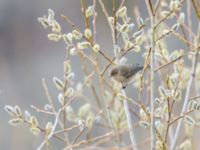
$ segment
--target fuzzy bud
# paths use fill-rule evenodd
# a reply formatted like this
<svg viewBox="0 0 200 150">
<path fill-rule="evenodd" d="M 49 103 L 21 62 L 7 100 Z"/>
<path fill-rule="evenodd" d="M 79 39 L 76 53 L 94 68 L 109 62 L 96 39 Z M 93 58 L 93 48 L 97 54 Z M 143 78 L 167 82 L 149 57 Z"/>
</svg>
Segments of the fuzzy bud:
<svg viewBox="0 0 200 150">
<path fill-rule="evenodd" d="M 85 42 L 78 43 L 77 47 L 82 50 L 83 49 L 89 48 L 90 47 L 90 43 L 85 41 Z"/>
<path fill-rule="evenodd" d="M 127 8 L 124 6 L 125 7 L 121 7 L 116 13 L 116 16 L 119 17 L 123 18 L 124 17 L 125 17 L 127 12 Z"/>
<path fill-rule="evenodd" d="M 92 49 L 94 49 L 92 50 L 96 53 L 98 53 L 100 49 L 100 46 L 97 44 L 95 44 Z"/>
<path fill-rule="evenodd" d="M 85 14 L 87 18 L 93 15 L 94 11 L 94 7 L 93 6 L 89 6 L 86 10 Z"/>
<path fill-rule="evenodd" d="M 89 29 L 85 29 L 84 34 L 87 39 L 90 39 L 92 36 L 92 31 Z"/>
<path fill-rule="evenodd" d="M 78 32 L 80 31 L 74 30 L 72 32 L 74 38 L 78 40 L 80 40 L 82 37 L 82 33 Z"/>
<path fill-rule="evenodd" d="M 56 33 L 51 33 L 47 35 L 48 39 L 52 41 L 58 42 L 61 38 L 61 35 L 55 34 Z"/>
</svg>

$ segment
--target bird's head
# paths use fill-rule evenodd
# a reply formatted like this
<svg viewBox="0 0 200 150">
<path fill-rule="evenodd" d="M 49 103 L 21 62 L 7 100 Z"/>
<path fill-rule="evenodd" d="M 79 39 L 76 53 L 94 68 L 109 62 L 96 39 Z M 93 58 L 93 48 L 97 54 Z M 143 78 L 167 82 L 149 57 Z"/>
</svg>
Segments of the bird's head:
<svg viewBox="0 0 200 150">
<path fill-rule="evenodd" d="M 113 68 L 110 72 L 110 77 L 113 77 L 117 75 L 118 73 L 118 69 L 117 68 Z"/>
</svg>

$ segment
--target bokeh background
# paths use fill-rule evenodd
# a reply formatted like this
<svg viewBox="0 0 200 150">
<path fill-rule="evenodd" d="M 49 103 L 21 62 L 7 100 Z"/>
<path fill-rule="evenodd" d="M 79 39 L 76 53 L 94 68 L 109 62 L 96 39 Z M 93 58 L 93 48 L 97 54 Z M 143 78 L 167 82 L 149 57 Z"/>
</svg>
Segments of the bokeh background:
<svg viewBox="0 0 200 150">
<path fill-rule="evenodd" d="M 48 40 L 46 35 L 49 31 L 45 30 L 37 20 L 37 18 L 47 14 L 48 7 L 54 10 L 56 14 L 56 18 L 60 23 L 66 33 L 70 32 L 71 28 L 68 24 L 60 19 L 60 14 L 65 14 L 75 22 L 83 30 L 83 20 L 81 16 L 80 1 L 76 0 L 62 0 L 58 1 L 52 0 L 0 0 L 0 109 L 0 116 L 1 120 L 0 129 L 0 150 L 26 150 L 34 149 L 38 143 L 35 137 L 31 134 L 26 126 L 21 126 L 13 127 L 8 124 L 9 116 L 4 110 L 4 105 L 19 105 L 22 110 L 29 109 L 31 113 L 36 114 L 30 107 L 31 103 L 37 106 L 44 106 L 46 99 L 42 86 L 41 79 L 45 78 L 51 93 L 54 98 L 56 99 L 58 93 L 52 82 L 52 78 L 55 76 L 62 77 L 63 71 L 63 61 L 65 57 L 65 47 L 64 43 L 55 43 Z M 107 22 L 98 5 L 98 41 L 103 44 L 104 49 L 111 52 L 107 52 L 112 54 L 111 38 Z M 134 5 L 139 4 L 139 1 L 128 0 L 126 3 L 129 9 L 129 13 L 131 16 Z M 107 8 L 111 7 L 111 0 L 106 1 Z M 91 0 L 85 0 L 88 4 L 92 2 Z M 79 70 L 75 68 L 75 72 Z"/>
<path fill-rule="evenodd" d="M 58 92 L 52 82 L 52 78 L 55 76 L 62 77 L 63 73 L 63 61 L 65 57 L 65 45 L 61 42 L 52 42 L 48 40 L 46 36 L 49 31 L 44 29 L 37 20 L 37 18 L 47 14 L 48 7 L 54 10 L 56 14 L 56 19 L 61 24 L 63 31 L 67 33 L 71 31 L 71 27 L 67 23 L 60 19 L 60 14 L 64 14 L 73 20 L 73 22 L 83 29 L 83 18 L 81 17 L 80 2 L 79 0 L 61 0 L 57 1 L 53 0 L 0 0 L 0 119 L 0 150 L 30 150 L 36 148 L 40 141 L 36 140 L 35 136 L 31 134 L 27 126 L 21 126 L 13 127 L 8 124 L 9 116 L 3 109 L 5 105 L 19 105 L 22 110 L 29 109 L 31 113 L 36 114 L 29 106 L 33 104 L 36 106 L 42 106 L 47 102 L 42 85 L 41 79 L 45 78 L 52 96 L 56 100 Z M 105 51 L 107 53 L 111 56 L 113 54 L 111 37 L 109 28 L 104 15 L 101 10 L 98 3 L 97 10 L 98 14 L 97 21 L 97 40 L 101 45 Z M 141 0 L 127 0 L 125 4 L 128 8 L 128 15 L 133 18 L 133 9 L 136 5 L 139 7 L 143 18 L 147 18 L 147 11 L 145 5 L 145 1 Z M 133 56 L 131 61 L 134 63 L 143 61 L 138 55 Z M 111 13 L 111 8 L 112 0 L 105 0 L 106 7 L 107 7 Z M 79 68 L 74 67 L 74 72 L 78 74 Z M 86 0 L 87 4 L 92 3 L 92 0 Z M 72 63 L 76 66 L 76 60 Z"/>
</svg>

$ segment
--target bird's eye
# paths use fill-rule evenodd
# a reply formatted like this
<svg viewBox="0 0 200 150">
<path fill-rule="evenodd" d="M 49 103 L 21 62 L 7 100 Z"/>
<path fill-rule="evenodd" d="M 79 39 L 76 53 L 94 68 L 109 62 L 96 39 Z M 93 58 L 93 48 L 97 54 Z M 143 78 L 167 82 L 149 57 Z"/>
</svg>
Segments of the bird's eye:
<svg viewBox="0 0 200 150">
<path fill-rule="evenodd" d="M 110 74 L 110 76 L 113 76 L 117 74 L 118 72 L 118 70 L 117 69 L 113 69 Z"/>
</svg>

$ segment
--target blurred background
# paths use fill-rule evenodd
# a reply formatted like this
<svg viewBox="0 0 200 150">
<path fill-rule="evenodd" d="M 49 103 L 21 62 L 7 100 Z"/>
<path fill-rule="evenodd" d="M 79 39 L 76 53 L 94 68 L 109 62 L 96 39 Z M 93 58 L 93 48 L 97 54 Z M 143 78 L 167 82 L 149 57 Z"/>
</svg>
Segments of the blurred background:
<svg viewBox="0 0 200 150">
<path fill-rule="evenodd" d="M 30 150 L 35 148 L 38 144 L 35 137 L 30 132 L 27 126 L 21 126 L 14 127 L 8 124 L 8 121 L 10 117 L 3 109 L 5 105 L 19 105 L 22 110 L 28 109 L 31 113 L 36 114 L 30 107 L 31 104 L 42 107 L 47 101 L 42 86 L 41 78 L 45 78 L 51 93 L 56 100 L 58 92 L 52 82 L 52 78 L 55 76 L 62 77 L 63 71 L 63 61 L 65 57 L 65 47 L 64 43 L 54 42 L 49 41 L 46 36 L 49 31 L 45 30 L 37 20 L 37 18 L 47 14 L 48 7 L 55 11 L 56 15 L 56 19 L 61 24 L 63 31 L 67 33 L 71 31 L 71 27 L 65 22 L 60 19 L 60 14 L 65 14 L 70 18 L 83 30 L 83 20 L 81 16 L 80 1 L 76 0 L 62 0 L 58 1 L 52 0 L 0 0 L 0 109 L 0 116 L 1 120 L 0 129 L 0 150 Z M 108 25 L 103 14 L 98 4 L 97 10 L 98 12 L 98 27 L 98 41 L 103 44 L 103 49 L 111 51 L 107 53 L 112 54 L 112 48 L 110 32 Z M 136 0 L 127 0 L 126 4 L 129 11 L 128 13 L 131 17 L 134 5 L 140 5 Z M 106 1 L 107 8 L 111 7 L 111 1 Z M 86 1 L 89 5 L 92 1 Z M 74 68 L 78 73 L 78 68 Z"/>
<path fill-rule="evenodd" d="M 63 72 L 63 62 L 65 58 L 65 44 L 62 42 L 52 42 L 48 40 L 46 36 L 49 31 L 44 29 L 40 23 L 38 23 L 37 18 L 48 14 L 47 10 L 50 8 L 56 13 L 55 19 L 61 24 L 63 31 L 67 33 L 71 31 L 72 27 L 60 18 L 60 14 L 63 14 L 67 16 L 77 25 L 83 30 L 84 29 L 83 18 L 81 17 L 80 2 L 79 0 L 61 0 L 57 1 L 53 0 L 0 0 L 0 109 L 0 116 L 1 120 L 0 129 L 0 150 L 34 150 L 41 141 L 29 132 L 29 128 L 25 125 L 14 127 L 8 124 L 8 121 L 10 117 L 3 109 L 5 105 L 19 105 L 22 110 L 29 110 L 33 114 L 38 114 L 30 108 L 30 105 L 40 106 L 41 107 L 45 105 L 47 101 L 43 89 L 41 79 L 45 78 L 51 94 L 54 99 L 57 99 L 58 92 L 53 83 L 51 79 L 55 76 L 62 78 Z M 112 42 L 109 27 L 98 3 L 97 4 L 97 10 L 98 14 L 97 21 L 97 40 L 105 52 L 111 56 L 113 55 Z M 128 8 L 128 16 L 133 17 L 133 8 L 137 5 L 140 9 L 141 15 L 144 19 L 148 16 L 145 4 L 145 2 L 140 0 L 126 0 L 125 4 Z M 133 63 L 144 62 L 139 55 L 133 55 L 131 60 Z M 104 0 L 106 7 L 111 13 L 112 9 L 111 8 L 112 0 Z M 72 67 L 76 75 L 81 69 L 77 67 Z M 79 63 L 75 58 L 72 65 L 77 66 Z M 88 6 L 93 0 L 86 0 Z M 81 79 L 81 76 L 76 76 L 77 80 Z M 38 115 L 39 119 L 43 116 Z"/>
</svg>

